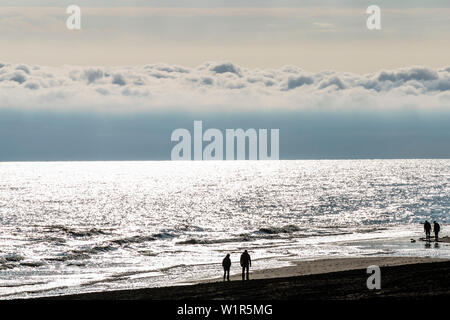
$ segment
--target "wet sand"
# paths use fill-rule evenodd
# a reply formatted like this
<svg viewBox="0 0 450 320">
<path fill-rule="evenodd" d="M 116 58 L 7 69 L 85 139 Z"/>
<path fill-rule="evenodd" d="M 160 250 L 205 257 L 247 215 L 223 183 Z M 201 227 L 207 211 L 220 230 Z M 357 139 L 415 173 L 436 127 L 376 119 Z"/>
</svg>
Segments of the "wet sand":
<svg viewBox="0 0 450 320">
<path fill-rule="evenodd" d="M 229 300 L 258 299 L 277 300 L 293 299 L 308 300 L 352 300 L 380 298 L 409 299 L 450 297 L 450 260 L 423 258 L 399 257 L 367 257 L 363 258 L 330 259 L 310 261 L 299 261 L 295 265 L 281 268 L 252 272 L 250 281 L 242 282 L 237 274 L 232 277 L 234 281 L 226 282 L 215 280 L 193 285 L 189 285 L 155 288 L 88 293 L 75 295 L 52 297 L 46 299 L 94 300 L 198 300 L 222 299 Z M 367 289 L 366 282 L 369 276 L 366 271 L 368 265 L 377 265 L 381 267 L 381 290 L 372 291 Z"/>
<path fill-rule="evenodd" d="M 437 242 L 442 243 L 450 243 L 450 237 L 448 236 L 444 236 L 446 237 L 439 238 Z M 436 243 L 434 236 L 429 239 L 423 238 L 418 239 L 421 241 L 427 241 L 432 243 Z"/>
</svg>

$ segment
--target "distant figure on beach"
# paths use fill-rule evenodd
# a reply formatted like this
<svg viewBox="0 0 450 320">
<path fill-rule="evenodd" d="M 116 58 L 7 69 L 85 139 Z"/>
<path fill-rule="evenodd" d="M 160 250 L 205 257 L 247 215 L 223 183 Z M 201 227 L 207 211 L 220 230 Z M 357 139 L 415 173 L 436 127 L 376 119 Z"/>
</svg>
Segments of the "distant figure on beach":
<svg viewBox="0 0 450 320">
<path fill-rule="evenodd" d="M 231 263 L 230 254 L 227 254 L 225 258 L 223 259 L 222 264 L 224 271 L 223 281 L 227 280 L 230 281 L 230 271 Z"/>
<path fill-rule="evenodd" d="M 431 229 L 431 224 L 427 221 L 425 221 L 424 226 L 425 233 L 426 235 L 426 239 L 428 240 L 430 239 Z"/>
<path fill-rule="evenodd" d="M 242 269 L 242 278 L 243 282 L 245 279 L 245 275 L 246 275 L 246 279 L 249 280 L 249 267 L 251 267 L 251 258 L 246 249 L 242 254 L 240 258 L 240 262 Z"/>
<path fill-rule="evenodd" d="M 435 234 L 435 240 L 437 243 L 438 239 L 438 236 L 440 231 L 440 227 L 439 222 L 438 224 L 435 220 L 433 223 L 433 230 Z"/>
</svg>

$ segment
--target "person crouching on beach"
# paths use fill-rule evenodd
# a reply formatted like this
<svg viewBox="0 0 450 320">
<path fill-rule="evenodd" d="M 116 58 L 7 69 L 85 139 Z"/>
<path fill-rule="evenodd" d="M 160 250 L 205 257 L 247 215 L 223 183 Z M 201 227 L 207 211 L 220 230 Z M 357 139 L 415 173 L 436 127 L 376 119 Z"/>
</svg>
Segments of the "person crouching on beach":
<svg viewBox="0 0 450 320">
<path fill-rule="evenodd" d="M 426 235 L 426 239 L 429 240 L 430 238 L 431 228 L 431 224 L 427 221 L 425 221 L 424 226 L 425 233 Z"/>
<path fill-rule="evenodd" d="M 223 259 L 222 264 L 224 271 L 223 282 L 226 278 L 229 282 L 230 280 L 230 271 L 231 263 L 230 254 L 227 254 L 225 258 Z"/>
<path fill-rule="evenodd" d="M 435 220 L 433 223 L 433 230 L 435 234 L 435 241 L 438 242 L 438 236 L 440 231 L 440 227 L 439 222 L 438 224 Z"/>
<path fill-rule="evenodd" d="M 251 260 L 250 255 L 249 255 L 247 250 L 245 250 L 242 254 L 240 258 L 240 262 L 242 269 L 242 278 L 243 282 L 245 279 L 245 275 L 246 275 L 246 279 L 249 280 L 249 267 L 251 267 Z"/>
</svg>

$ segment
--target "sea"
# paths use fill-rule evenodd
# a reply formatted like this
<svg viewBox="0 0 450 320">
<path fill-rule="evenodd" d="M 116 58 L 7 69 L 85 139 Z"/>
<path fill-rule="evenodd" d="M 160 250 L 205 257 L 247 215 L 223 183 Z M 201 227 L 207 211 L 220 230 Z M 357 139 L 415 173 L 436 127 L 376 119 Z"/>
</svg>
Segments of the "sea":
<svg viewBox="0 0 450 320">
<path fill-rule="evenodd" d="M 231 253 L 232 273 L 239 273 L 239 254 L 246 249 L 251 254 L 253 270 L 287 266 L 298 260 L 329 258 L 377 256 L 418 256 L 440 258 L 450 258 L 450 245 L 427 246 L 421 241 L 411 242 L 423 236 L 423 222 L 436 220 L 441 224 L 443 235 L 449 234 L 450 210 L 450 159 L 410 160 L 313 160 L 291 161 L 212 161 L 32 162 L 0 162 L 0 299 L 27 298 L 112 290 L 189 284 L 222 276 L 221 262 L 226 253 Z"/>
</svg>

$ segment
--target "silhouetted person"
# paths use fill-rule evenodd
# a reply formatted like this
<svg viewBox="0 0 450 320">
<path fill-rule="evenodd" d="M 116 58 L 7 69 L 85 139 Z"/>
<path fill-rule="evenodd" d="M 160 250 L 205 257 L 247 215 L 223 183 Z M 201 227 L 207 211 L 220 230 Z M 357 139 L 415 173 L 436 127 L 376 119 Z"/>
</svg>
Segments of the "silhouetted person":
<svg viewBox="0 0 450 320">
<path fill-rule="evenodd" d="M 433 226 L 433 230 L 435 234 L 435 240 L 437 243 L 438 239 L 438 236 L 440 231 L 440 227 L 439 223 L 438 223 L 435 221 L 434 220 Z"/>
<path fill-rule="evenodd" d="M 429 240 L 430 238 L 431 228 L 431 224 L 427 221 L 425 221 L 424 226 L 425 233 L 426 235 L 426 239 Z"/>
<path fill-rule="evenodd" d="M 231 263 L 230 254 L 227 254 L 225 258 L 223 260 L 222 264 L 224 271 L 224 273 L 223 280 L 228 279 L 226 280 L 230 281 L 230 271 Z"/>
<path fill-rule="evenodd" d="M 240 262 L 242 269 L 242 278 L 243 282 L 245 279 L 245 275 L 246 275 L 246 279 L 249 280 L 249 267 L 251 267 L 251 259 L 249 254 L 248 253 L 246 249 L 242 254 L 240 258 Z"/>
</svg>

